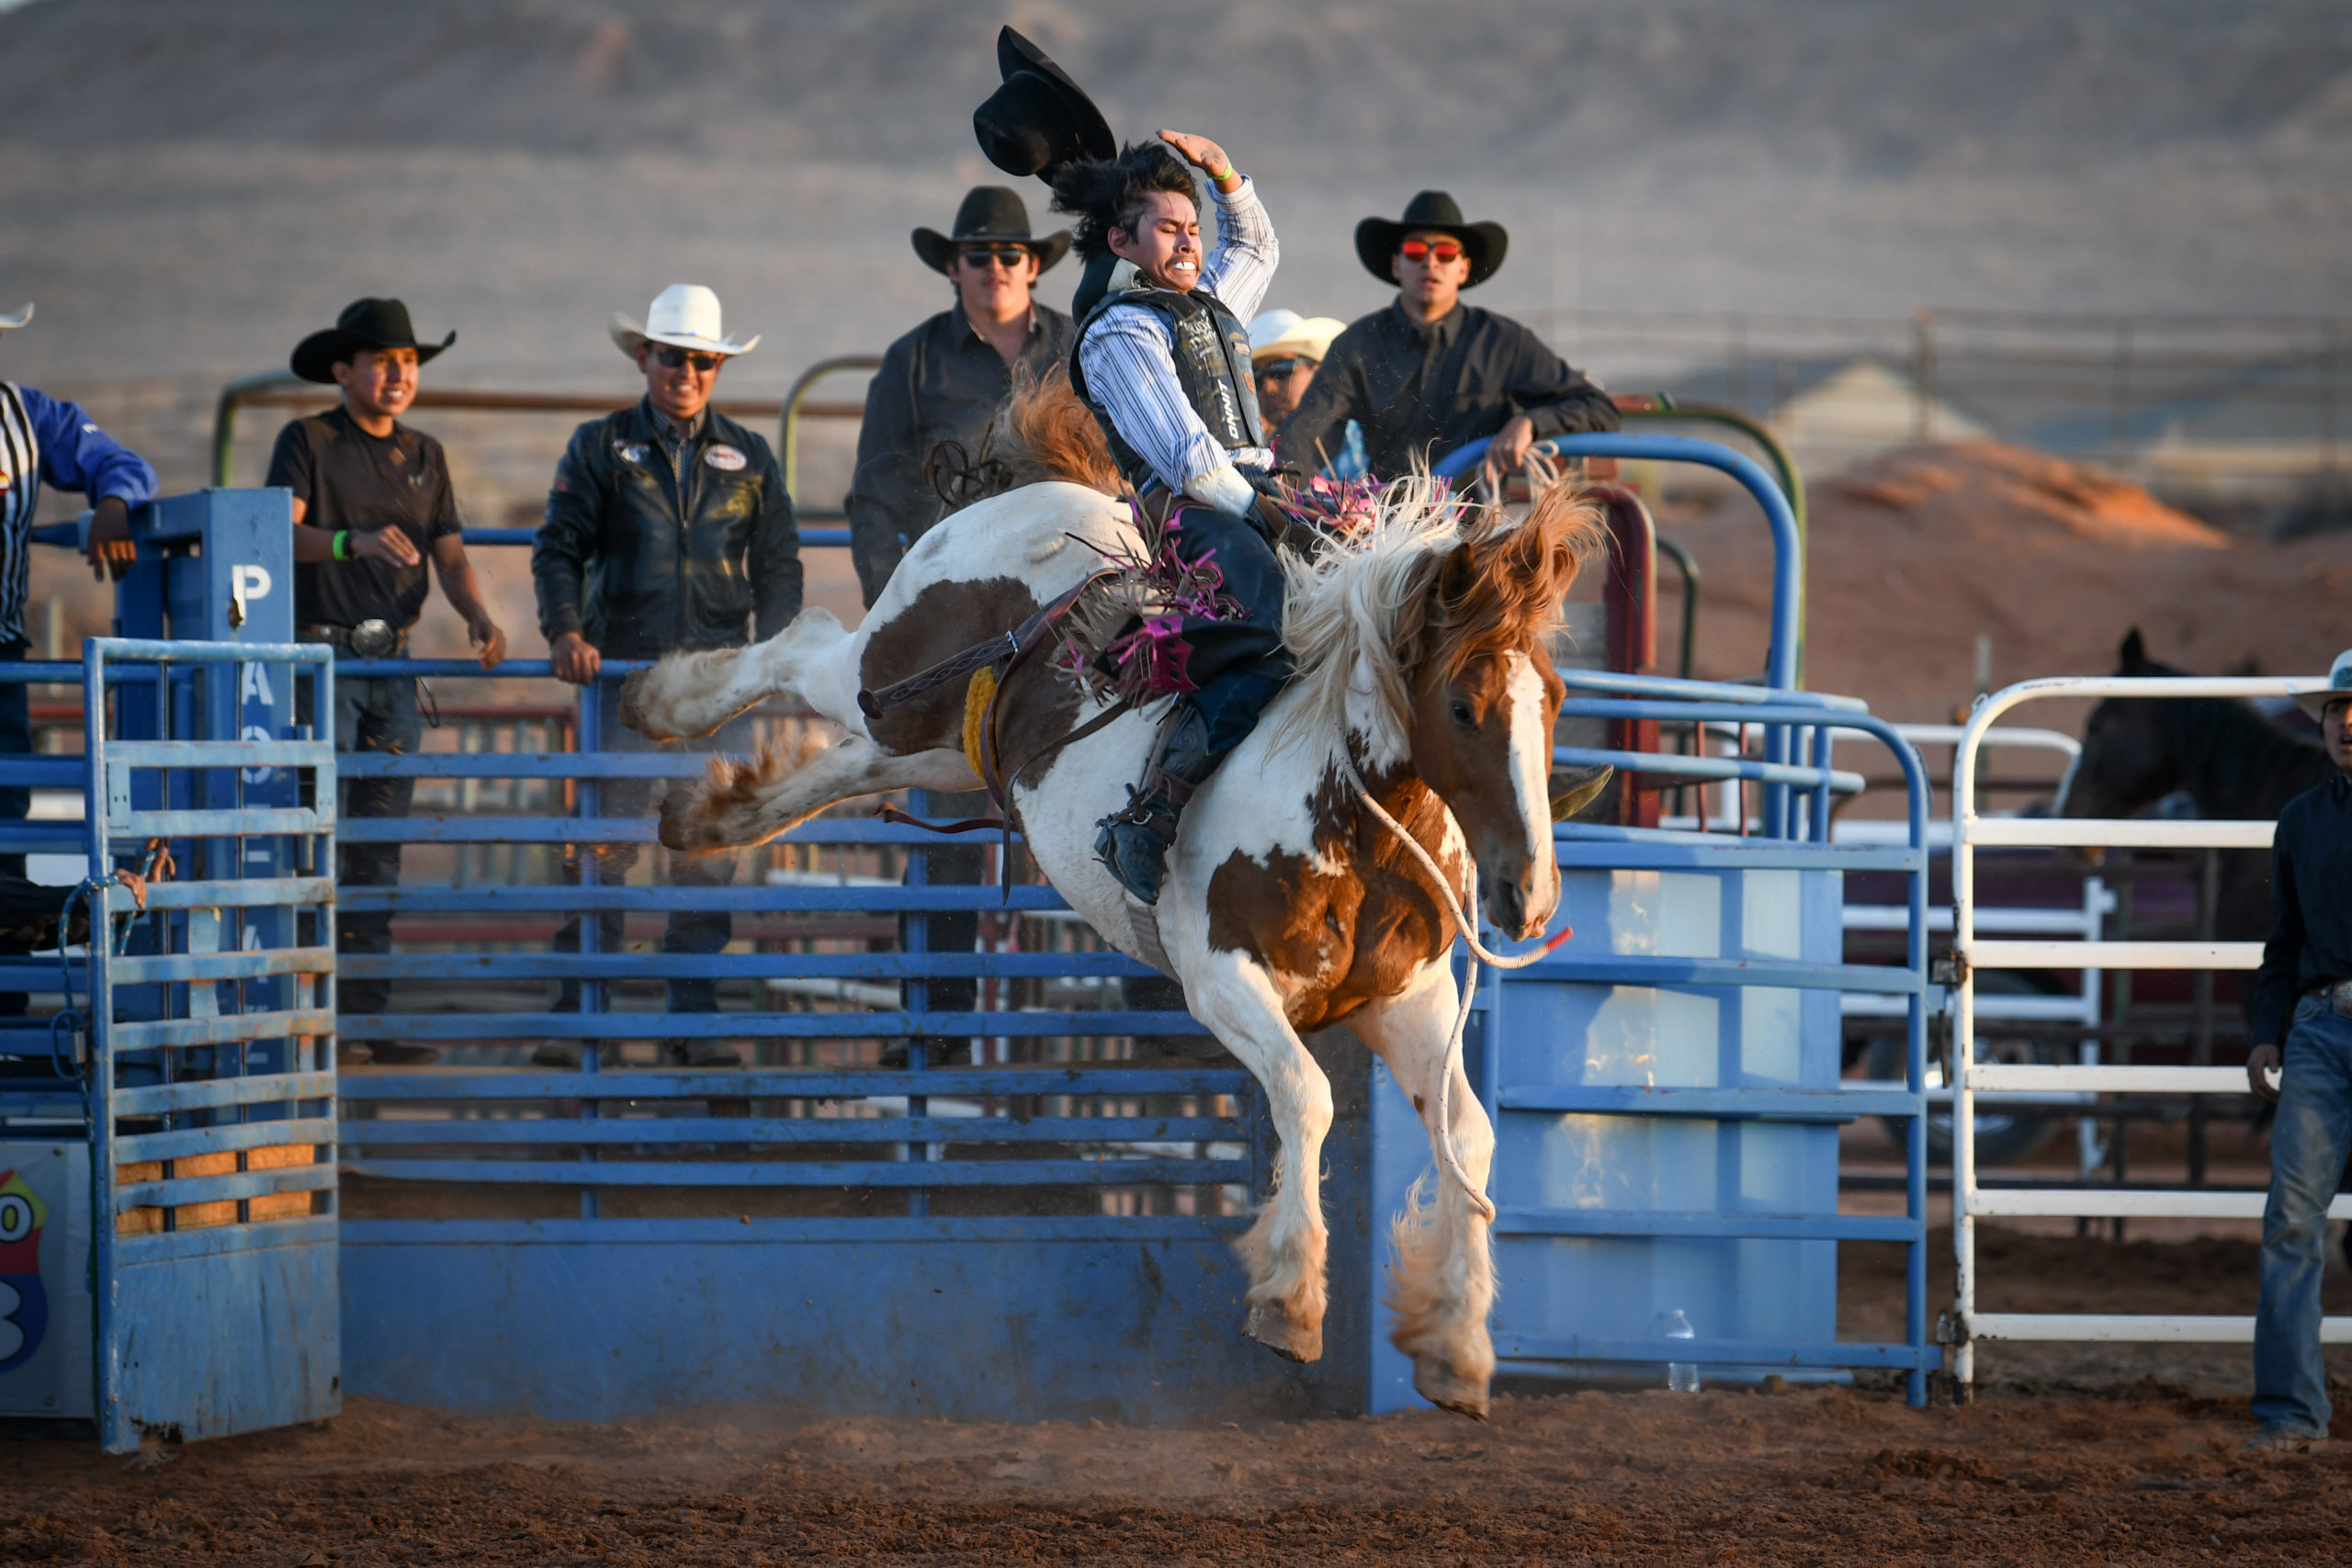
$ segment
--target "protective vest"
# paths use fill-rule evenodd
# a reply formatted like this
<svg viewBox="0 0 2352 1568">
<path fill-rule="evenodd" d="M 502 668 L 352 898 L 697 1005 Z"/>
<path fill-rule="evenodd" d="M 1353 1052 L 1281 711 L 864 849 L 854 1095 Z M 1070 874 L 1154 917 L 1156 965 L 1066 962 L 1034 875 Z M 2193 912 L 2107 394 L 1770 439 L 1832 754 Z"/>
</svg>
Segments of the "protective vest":
<svg viewBox="0 0 2352 1568">
<path fill-rule="evenodd" d="M 1247 328 L 1223 303 L 1203 288 L 1182 293 L 1148 288 L 1135 288 L 1107 296 L 1089 312 L 1077 335 L 1080 345 L 1102 313 L 1117 305 L 1135 305 L 1159 312 L 1169 321 L 1179 388 L 1214 440 L 1232 452 L 1263 446 Z M 1107 405 L 1089 389 L 1074 346 L 1070 365 L 1072 386 L 1098 420 L 1121 474 L 1138 491 L 1161 481 L 1153 468 L 1122 436 Z"/>
</svg>

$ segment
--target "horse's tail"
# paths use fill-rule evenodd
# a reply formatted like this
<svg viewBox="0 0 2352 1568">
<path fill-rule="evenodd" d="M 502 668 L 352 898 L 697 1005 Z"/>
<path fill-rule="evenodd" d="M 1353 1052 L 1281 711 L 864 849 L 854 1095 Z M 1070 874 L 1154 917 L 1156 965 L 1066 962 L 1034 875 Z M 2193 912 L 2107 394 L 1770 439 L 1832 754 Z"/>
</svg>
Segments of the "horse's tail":
<svg viewBox="0 0 2352 1568">
<path fill-rule="evenodd" d="M 1057 362 L 1039 371 L 1023 367 L 1016 371 L 1010 392 L 997 413 L 990 454 L 1005 464 L 1008 489 L 1051 480 L 1072 482 L 1117 496 L 1126 491 L 1098 419 L 1075 392 L 1067 367 Z"/>
</svg>

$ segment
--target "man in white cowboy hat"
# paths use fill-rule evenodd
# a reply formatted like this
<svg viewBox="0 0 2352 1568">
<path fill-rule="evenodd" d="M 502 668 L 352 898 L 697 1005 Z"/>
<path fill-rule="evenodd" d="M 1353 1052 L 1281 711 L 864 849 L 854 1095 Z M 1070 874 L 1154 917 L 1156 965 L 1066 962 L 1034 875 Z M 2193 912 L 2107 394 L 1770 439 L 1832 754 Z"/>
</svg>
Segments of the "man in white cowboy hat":
<svg viewBox="0 0 2352 1568">
<path fill-rule="evenodd" d="M 30 649 L 25 617 L 28 602 L 33 522 L 41 484 L 85 493 L 94 510 L 87 553 L 93 571 L 119 578 L 134 558 L 129 526 L 129 510 L 153 499 L 157 478 L 147 462 L 109 437 L 77 404 L 50 397 L 32 388 L 0 380 L 0 660 L 20 661 Z M 22 682 L 0 682 L 0 757 L 28 754 L 32 750 L 28 686 Z M 0 784 L 0 820 L 20 820 L 28 815 L 31 790 L 19 784 Z M 12 313 L 0 313 L 0 333 L 27 326 L 35 313 L 29 302 Z M 0 1016 L 20 1016 L 28 1006 L 24 993 L 0 993 Z M 24 856 L 0 854 L 0 880 L 22 878 Z"/>
<path fill-rule="evenodd" d="M 1018 369 L 1033 377 L 1062 363 L 1071 349 L 1076 327 L 1069 316 L 1034 300 L 1035 282 L 1067 254 L 1071 238 L 1068 231 L 1033 237 L 1025 205 L 1014 191 L 1000 186 L 979 186 L 967 193 L 947 236 L 925 227 L 912 231 L 913 248 L 924 264 L 951 280 L 956 302 L 891 344 L 868 389 L 852 490 L 844 503 L 864 602 L 871 608 L 904 552 L 948 512 L 956 477 L 979 461 L 985 434 Z"/>
<path fill-rule="evenodd" d="M 1361 423 L 1372 472 L 1392 479 L 1480 438 L 1490 438 L 1489 461 L 1498 470 L 1515 470 L 1533 442 L 1565 434 L 1618 429 L 1618 415 L 1606 393 L 1515 321 L 1460 301 L 1460 294 L 1495 276 L 1508 249 L 1508 235 L 1498 222 L 1467 222 L 1452 197 L 1441 190 L 1416 195 L 1398 221 L 1369 217 L 1357 227 L 1358 259 L 1376 278 L 1399 286 L 1395 303 L 1353 323 L 1335 340 L 1301 407 L 1281 432 L 1276 447 L 1284 465 L 1311 472 L 1327 464 L 1340 448 L 1341 428 L 1350 418 Z"/>
<path fill-rule="evenodd" d="M 724 335 L 719 299 L 707 288 L 677 283 L 656 296 L 642 323 L 616 313 L 609 333 L 642 375 L 646 396 L 629 408 L 578 426 L 557 469 L 531 558 L 541 622 L 558 677 L 578 684 L 597 683 L 603 742 L 607 750 L 650 750 L 617 717 L 617 681 L 598 681 L 605 659 L 651 660 L 672 652 L 741 646 L 779 633 L 801 609 L 803 581 L 796 521 L 776 460 L 763 437 L 709 407 L 724 363 L 758 344 Z M 725 949 L 732 924 L 723 910 L 673 913 L 662 941 L 664 952 L 709 954 Z M 636 818 L 650 810 L 657 781 L 611 778 L 601 784 L 602 815 Z M 687 886 L 723 886 L 735 878 L 734 855 L 669 856 L 672 881 Z M 672 980 L 668 1004 L 674 1014 L 718 1010 L 714 980 Z M 733 1065 L 737 1054 L 714 1039 L 673 1045 L 673 1055 L 700 1065 Z M 635 844 L 613 844 L 597 851 L 603 882 L 621 881 L 635 860 Z M 690 749 L 749 750 L 748 728 L 741 720 Z M 616 950 L 623 922 L 610 911 L 600 918 L 601 950 Z M 580 929 L 576 919 L 557 934 L 557 950 L 577 950 Z M 569 1047 L 551 1047 L 539 1059 L 576 1063 Z M 578 987 L 567 986 L 559 1008 L 577 1008 Z"/>
<path fill-rule="evenodd" d="M 2273 845 L 2271 930 L 2254 984 L 2247 1074 L 2251 1091 L 2278 1104 L 2271 1136 L 2272 1176 L 2264 1215 L 2254 1355 L 2256 1388 L 2252 1409 L 2262 1424 L 2242 1452 L 2298 1452 L 2327 1438 L 2332 1410 L 2320 1338 L 2327 1213 L 2352 1149 L 2352 649 L 2338 655 L 2324 689 L 2297 694 L 2299 705 L 2319 721 L 2326 750 L 2338 771 L 2325 782 L 2291 799 L 2279 812 Z"/>
<path fill-rule="evenodd" d="M 1331 317 L 1303 317 L 1294 310 L 1279 308 L 1262 311 L 1249 322 L 1249 338 L 1261 422 L 1267 432 L 1277 432 L 1300 403 L 1345 323 Z M 1366 472 L 1366 463 L 1361 427 L 1352 418 L 1347 422 L 1340 446 L 1325 466 L 1334 478 L 1353 479 Z"/>
<path fill-rule="evenodd" d="M 301 641 L 331 644 L 341 658 L 400 658 L 428 595 L 428 558 L 451 607 L 464 619 L 482 668 L 493 668 L 504 658 L 506 637 L 491 615 L 462 543 L 460 518 L 446 454 L 436 439 L 399 422 L 418 393 L 420 367 L 455 344 L 454 331 L 437 344 L 418 341 L 401 300 L 368 297 L 345 308 L 334 327 L 306 334 L 290 355 L 290 368 L 304 380 L 340 388 L 339 406 L 288 423 L 279 433 L 264 483 L 292 492 L 295 633 Z M 417 679 L 408 676 L 350 677 L 337 675 L 334 714 L 314 719 L 345 752 L 415 752 L 423 734 Z M 352 819 L 403 819 L 413 807 L 414 779 L 345 777 L 340 786 L 343 814 Z M 401 844 L 350 842 L 338 847 L 338 882 L 345 886 L 392 886 L 401 881 Z M 337 951 L 358 955 L 392 953 L 391 915 L 338 908 L 335 923 Z M 419 1066 L 439 1055 L 433 1047 L 389 1040 L 338 1047 L 343 1060 Z M 390 981 L 345 979 L 338 985 L 338 1007 L 355 1015 L 383 1013 L 390 1005 Z"/>
</svg>

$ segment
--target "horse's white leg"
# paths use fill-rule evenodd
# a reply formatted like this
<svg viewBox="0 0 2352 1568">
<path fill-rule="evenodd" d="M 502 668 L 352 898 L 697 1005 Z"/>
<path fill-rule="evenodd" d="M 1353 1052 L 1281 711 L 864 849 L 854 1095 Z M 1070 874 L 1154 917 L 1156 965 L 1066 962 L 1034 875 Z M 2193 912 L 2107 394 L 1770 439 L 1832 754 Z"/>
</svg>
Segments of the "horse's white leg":
<svg viewBox="0 0 2352 1568">
<path fill-rule="evenodd" d="M 864 737 L 852 735 L 802 761 L 774 749 L 750 760 L 715 759 L 706 777 L 676 784 L 663 802 L 658 831 L 661 841 L 673 850 L 703 852 L 762 843 L 832 804 L 860 795 L 899 789 L 972 790 L 982 786 L 960 750 L 932 750 L 903 755 L 888 753 Z"/>
<path fill-rule="evenodd" d="M 1319 1204 L 1322 1145 L 1334 1114 L 1329 1082 L 1286 1019 L 1282 998 L 1267 972 L 1248 954 L 1210 951 L 1201 962 L 1184 964 L 1182 975 L 1189 1008 L 1251 1072 L 1262 1088 L 1282 1148 L 1272 1197 L 1237 1247 L 1250 1268 L 1245 1333 L 1288 1359 L 1311 1362 L 1320 1358 L 1326 1303 L 1327 1232 Z"/>
<path fill-rule="evenodd" d="M 850 634 L 829 610 L 812 605 L 774 637 L 749 647 L 669 655 L 650 669 L 633 672 L 622 684 L 619 716 L 630 728 L 657 740 L 705 736 L 717 731 L 728 719 L 773 696 L 792 694 L 820 658 L 837 651 Z"/>
<path fill-rule="evenodd" d="M 1390 1228 L 1395 1257 L 1389 1270 L 1387 1299 L 1394 1316 L 1391 1342 L 1414 1359 L 1416 1391 L 1438 1405 L 1485 1420 L 1495 1359 L 1487 1325 L 1495 1292 L 1489 1227 L 1443 1166 L 1417 1184 Z M 1382 1058 L 1423 1120 L 1436 1156 L 1441 1080 L 1459 998 L 1450 964 L 1442 961 L 1427 965 L 1406 992 L 1360 1010 L 1348 1022 Z M 1456 1158 L 1483 1192 L 1487 1182 L 1494 1146 L 1492 1127 L 1458 1062 L 1452 1065 L 1451 1130 Z"/>
</svg>

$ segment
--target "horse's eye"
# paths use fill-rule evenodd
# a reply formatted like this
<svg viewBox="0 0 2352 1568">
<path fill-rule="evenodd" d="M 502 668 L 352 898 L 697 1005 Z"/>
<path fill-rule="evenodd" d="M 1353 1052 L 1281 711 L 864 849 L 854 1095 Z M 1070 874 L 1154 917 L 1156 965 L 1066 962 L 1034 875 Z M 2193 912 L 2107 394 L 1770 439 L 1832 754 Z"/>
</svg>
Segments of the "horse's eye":
<svg viewBox="0 0 2352 1568">
<path fill-rule="evenodd" d="M 1457 701 L 1452 705 L 1451 716 L 1454 722 L 1465 728 L 1475 728 L 1476 720 L 1471 707 L 1465 703 Z"/>
</svg>

